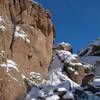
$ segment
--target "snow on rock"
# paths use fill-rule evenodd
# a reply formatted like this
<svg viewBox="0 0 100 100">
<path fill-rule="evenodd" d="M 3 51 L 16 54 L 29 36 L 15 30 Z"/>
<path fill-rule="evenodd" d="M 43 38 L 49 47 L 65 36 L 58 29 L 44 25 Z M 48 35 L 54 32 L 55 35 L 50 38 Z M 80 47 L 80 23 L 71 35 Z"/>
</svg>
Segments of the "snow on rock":
<svg viewBox="0 0 100 100">
<path fill-rule="evenodd" d="M 97 38 L 95 41 L 90 44 L 89 45 L 88 47 L 80 51 L 78 54 L 80 57 L 89 56 L 100 56 L 100 38 Z"/>
<path fill-rule="evenodd" d="M 62 69 L 64 65 L 62 62 L 61 64 L 61 62 L 57 55 L 55 54 L 53 58 L 53 61 L 51 65 L 50 64 L 49 72 L 51 72 L 55 70 L 58 71 L 62 71 Z"/>
<path fill-rule="evenodd" d="M 0 64 L 1 67 L 5 67 L 7 70 L 8 73 L 10 69 L 11 68 L 12 68 L 18 71 L 19 72 L 20 72 L 18 68 L 18 65 L 13 61 L 9 59 L 7 61 L 2 64 Z"/>
<path fill-rule="evenodd" d="M 6 27 L 4 25 L 5 22 L 2 16 L 0 16 L 0 32 L 2 32 L 6 30 Z"/>
<path fill-rule="evenodd" d="M 61 50 L 56 50 L 57 53 L 61 60 L 62 61 L 72 64 L 76 64 L 81 65 L 81 63 L 77 62 L 79 63 L 73 62 L 73 60 L 77 60 L 78 56 L 79 55 L 73 54 L 72 55 L 69 51 Z"/>
<path fill-rule="evenodd" d="M 62 71 L 63 67 L 63 65 L 59 59 L 57 55 L 55 55 L 55 58 L 52 63 L 50 67 L 48 78 L 47 83 L 46 81 L 47 84 L 56 86 L 61 83 L 66 82 L 69 88 L 71 85 L 71 87 L 76 86 L 78 86 L 78 84 L 74 82 L 69 78 L 67 77 L 69 76 L 64 75 Z"/>
<path fill-rule="evenodd" d="M 30 72 L 30 77 L 31 75 L 33 79 L 34 78 L 35 80 L 35 78 L 39 80 L 41 80 L 41 76 L 40 73 L 32 72 Z"/>
<path fill-rule="evenodd" d="M 58 56 L 55 54 L 55 57 L 54 55 L 53 61 L 50 66 L 49 71 L 48 78 L 45 82 L 40 85 L 41 89 L 38 87 L 33 87 L 32 89 L 27 96 L 27 100 L 32 100 L 30 99 L 34 97 L 36 100 L 37 100 L 38 97 L 44 97 L 45 99 L 46 100 L 58 100 L 59 98 L 59 96 L 53 92 L 56 90 L 58 90 L 58 93 L 60 90 L 60 93 L 64 91 L 70 91 L 70 89 L 72 89 L 76 87 L 79 87 L 79 85 L 73 81 L 67 76 L 64 74 L 63 75 L 62 68 L 63 70 L 63 65 L 60 60 Z"/>
<path fill-rule="evenodd" d="M 5 52 L 4 50 L 0 50 L 0 56 L 4 58 Z"/>
<path fill-rule="evenodd" d="M 72 92 L 70 92 L 66 93 L 63 97 L 64 100 L 65 100 L 69 99 L 74 100 L 74 96 L 73 96 Z"/>
<path fill-rule="evenodd" d="M 3 16 L 0 16 L 0 25 L 4 23 L 5 23 Z"/>
<path fill-rule="evenodd" d="M 27 79 L 25 76 L 25 78 L 28 82 L 28 84 L 33 85 L 39 86 L 42 80 L 42 78 L 40 74 L 36 72 L 30 72 L 30 74 Z"/>
<path fill-rule="evenodd" d="M 100 78 L 97 78 L 93 80 L 94 81 L 90 83 L 93 84 L 95 86 L 100 87 Z"/>
<path fill-rule="evenodd" d="M 34 99 L 37 98 L 39 93 L 39 89 L 37 87 L 33 87 L 29 93 L 27 94 L 26 99 L 27 100 L 32 100 L 30 99 L 34 97 Z"/>
<path fill-rule="evenodd" d="M 58 95 L 54 95 L 47 97 L 46 100 L 59 100 L 60 99 Z"/>
<path fill-rule="evenodd" d="M 22 30 L 21 29 L 19 26 L 16 26 L 15 35 L 15 37 L 20 37 L 21 38 L 28 43 L 30 43 L 29 36 Z"/>
<path fill-rule="evenodd" d="M 63 87 L 59 88 L 58 87 L 58 91 L 65 91 L 67 90 Z"/>
<path fill-rule="evenodd" d="M 63 42 L 62 42 L 57 45 L 65 45 L 71 47 L 71 44 Z"/>
<path fill-rule="evenodd" d="M 80 58 L 81 63 L 88 64 L 87 66 L 89 68 L 95 69 L 94 73 L 96 74 L 96 76 L 100 75 L 100 66 L 99 66 L 100 65 L 100 57 L 99 56 L 86 56 L 86 57 L 82 57 Z M 90 64 L 90 65 L 89 64 Z M 89 65 L 89 66 L 88 65 Z"/>
<path fill-rule="evenodd" d="M 92 93 L 88 91 L 87 93 L 88 99 L 89 100 L 100 100 L 100 97 L 95 95 L 95 94 Z"/>
<path fill-rule="evenodd" d="M 61 44 L 60 42 L 57 46 L 53 47 L 56 48 L 58 50 L 63 50 L 67 51 L 72 52 L 72 48 L 71 44 L 63 42 Z"/>
<path fill-rule="evenodd" d="M 3 25 L 0 26 L 0 31 L 3 32 L 6 30 L 6 27 Z"/>
</svg>

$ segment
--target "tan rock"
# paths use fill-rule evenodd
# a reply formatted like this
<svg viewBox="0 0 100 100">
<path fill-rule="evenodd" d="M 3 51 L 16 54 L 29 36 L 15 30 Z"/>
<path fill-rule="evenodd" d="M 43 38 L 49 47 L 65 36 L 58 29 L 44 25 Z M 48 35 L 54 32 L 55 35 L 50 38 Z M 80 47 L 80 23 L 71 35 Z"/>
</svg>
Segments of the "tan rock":
<svg viewBox="0 0 100 100">
<path fill-rule="evenodd" d="M 24 85 L 24 80 L 22 78 L 21 73 L 16 70 L 10 66 L 12 66 L 13 65 L 9 66 L 9 71 L 7 68 L 4 64 L 4 63 L 0 65 L 0 100 L 25 100 L 26 90 L 25 83 Z"/>
<path fill-rule="evenodd" d="M 21 11 L 20 7 L 20 3 L 19 1 L 14 4 L 16 5 L 12 5 L 12 3 L 4 0 L 4 1 L 1 0 L 0 3 L 1 1 L 2 9 L 0 10 L 5 9 L 1 12 L 0 13 L 0 17 L 1 15 L 5 23 L 3 23 L 6 29 L 2 32 L 0 34 L 0 49 L 5 51 L 7 55 L 7 58 L 13 59 L 20 67 L 21 72 L 27 76 L 31 71 L 35 71 L 41 74 L 43 78 L 45 78 L 47 77 L 48 69 L 50 63 L 52 59 L 52 47 L 54 32 L 54 27 L 52 23 L 51 18 L 46 10 L 42 8 L 42 6 L 33 2 L 34 3 L 29 2 L 29 0 L 22 0 L 25 2 L 23 3 L 24 7 L 22 11 Z M 15 32 L 13 31 L 17 32 L 17 37 L 16 35 L 13 40 L 12 34 Z M 17 24 L 16 25 L 15 31 L 14 28 L 13 24 Z M 21 34 L 21 33 L 25 35 L 25 37 L 19 35 Z M 6 9 L 4 5 L 7 5 L 5 6 L 9 9 Z M 11 45 L 12 42 L 12 47 Z M 20 34 L 18 34 L 19 32 Z"/>
<path fill-rule="evenodd" d="M 72 52 L 72 47 L 69 43 L 65 43 L 63 42 L 59 44 L 56 48 L 56 49 L 60 50 L 64 50 Z"/>
</svg>

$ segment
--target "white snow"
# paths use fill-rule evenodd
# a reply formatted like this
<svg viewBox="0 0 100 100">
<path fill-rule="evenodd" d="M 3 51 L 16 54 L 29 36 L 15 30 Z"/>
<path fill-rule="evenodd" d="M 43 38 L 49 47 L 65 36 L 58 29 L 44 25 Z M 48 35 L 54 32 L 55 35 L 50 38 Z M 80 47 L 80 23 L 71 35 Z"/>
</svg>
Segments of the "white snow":
<svg viewBox="0 0 100 100">
<path fill-rule="evenodd" d="M 3 57 L 4 57 L 5 51 L 4 50 L 0 50 L 0 56 Z"/>
<path fill-rule="evenodd" d="M 60 99 L 56 92 L 53 90 L 57 90 L 61 92 L 64 91 L 66 91 L 66 93 L 63 97 L 64 99 L 68 99 L 72 98 L 74 100 L 74 98 L 73 94 L 71 90 L 75 90 L 73 89 L 81 87 L 80 86 L 80 85 L 71 80 L 62 70 L 64 66 L 64 62 L 65 64 L 66 62 L 70 64 L 71 65 L 76 65 L 83 66 L 83 67 L 85 66 L 81 63 L 79 62 L 75 63 L 77 62 L 74 62 L 74 60 L 78 60 L 78 55 L 74 54 L 71 53 L 71 52 L 63 50 L 55 50 L 55 54 L 53 58 L 53 60 L 49 68 L 49 70 L 48 79 L 44 81 L 42 85 L 39 86 L 43 88 L 39 89 L 38 87 L 32 88 L 32 92 L 31 90 L 29 94 L 28 95 L 28 96 L 30 99 L 27 100 L 31 100 L 31 98 L 35 99 L 35 100 L 39 100 L 37 98 L 39 97 L 37 96 L 44 97 L 45 97 L 45 100 L 58 100 Z M 73 71 L 75 75 L 79 75 L 78 71 L 73 68 L 75 67 L 68 66 L 69 70 Z M 92 98 L 93 94 L 88 95 L 89 99 L 87 100 L 99 100 L 97 96 L 94 96 L 95 99 Z M 34 76 L 34 72 L 30 73 L 30 74 Z M 95 82 L 98 82 L 98 80 L 95 80 Z M 90 67 L 88 66 L 90 65 L 86 66 L 85 67 Z M 38 73 L 37 76 L 39 75 Z M 63 42 L 62 44 L 64 44 Z M 80 100 L 80 98 L 78 99 Z"/>
<path fill-rule="evenodd" d="M 3 32 L 7 29 L 6 28 L 4 25 L 5 22 L 2 16 L 0 16 L 0 31 Z"/>
<path fill-rule="evenodd" d="M 62 97 L 66 100 L 66 99 L 70 99 L 74 100 L 74 97 L 72 93 L 70 92 L 68 93 L 67 93 Z"/>
<path fill-rule="evenodd" d="M 75 75 L 79 75 L 78 71 L 75 71 L 74 73 Z"/>
<path fill-rule="evenodd" d="M 38 5 L 42 5 L 34 0 L 30 0 L 31 2 L 37 4 Z"/>
<path fill-rule="evenodd" d="M 49 72 L 56 70 L 57 71 L 62 71 L 63 65 L 65 64 L 61 63 L 61 62 L 57 55 L 55 54 L 53 58 L 53 61 L 49 69 Z"/>
<path fill-rule="evenodd" d="M 95 68 L 95 73 L 96 75 L 100 75 L 100 64 L 96 62 L 100 62 L 100 57 L 98 56 L 85 56 L 87 57 L 82 57 L 80 58 L 81 62 L 82 63 L 86 64 L 90 64 L 88 67 L 88 65 L 84 67 L 93 68 L 91 67 Z"/>
<path fill-rule="evenodd" d="M 24 76 L 26 75 L 21 74 L 23 75 L 21 75 L 23 79 L 27 78 Z"/>
<path fill-rule="evenodd" d="M 2 64 L 0 64 L 1 67 L 3 67 L 7 68 L 7 73 L 10 69 L 11 68 L 12 68 L 18 71 L 19 72 L 20 72 L 17 66 L 18 66 L 15 62 L 9 59 L 8 59 L 5 64 L 5 62 Z"/>
<path fill-rule="evenodd" d="M 98 86 L 100 87 L 100 78 L 96 78 L 98 79 L 94 79 L 92 83 L 93 85 Z"/>
<path fill-rule="evenodd" d="M 5 23 L 3 16 L 0 16 L 0 25 L 4 23 Z"/>
<path fill-rule="evenodd" d="M 35 98 L 31 98 L 31 100 L 37 100 Z"/>
<path fill-rule="evenodd" d="M 53 95 L 51 96 L 46 98 L 46 100 L 59 100 L 59 96 L 57 95 Z"/>
<path fill-rule="evenodd" d="M 76 70 L 71 67 L 68 67 L 68 70 L 71 70 L 73 72 Z"/>
<path fill-rule="evenodd" d="M 16 26 L 15 35 L 15 37 L 20 37 L 21 38 L 28 43 L 30 43 L 29 36 L 22 30 L 21 29 L 19 26 Z"/>
<path fill-rule="evenodd" d="M 94 42 L 89 44 L 89 47 L 84 49 L 79 52 L 79 56 L 80 55 L 86 51 L 86 54 L 85 52 L 84 56 L 88 56 L 95 51 L 94 50 L 94 49 L 96 46 L 99 47 L 100 45 L 100 37 L 98 38 L 94 41 Z M 95 46 L 95 47 L 94 47 L 94 46 Z"/>
<path fill-rule="evenodd" d="M 57 45 L 65 45 L 69 47 L 71 47 L 71 44 L 63 42 L 62 42 Z"/>
<path fill-rule="evenodd" d="M 73 60 L 77 60 L 78 56 L 79 55 L 73 54 L 72 55 L 69 51 L 61 50 L 56 50 L 57 53 L 61 60 L 62 62 L 63 60 L 66 64 L 66 62 L 72 65 L 83 65 L 79 62 L 77 63 L 73 62 Z"/>
<path fill-rule="evenodd" d="M 66 88 L 62 87 L 60 88 L 58 88 L 58 91 L 62 92 L 60 91 L 66 91 Z"/>
<path fill-rule="evenodd" d="M 34 72 L 30 72 L 30 76 L 35 79 L 41 80 L 41 76 L 40 73 Z"/>
<path fill-rule="evenodd" d="M 4 32 L 6 29 L 7 28 L 3 25 L 0 26 L 0 31 Z"/>
</svg>

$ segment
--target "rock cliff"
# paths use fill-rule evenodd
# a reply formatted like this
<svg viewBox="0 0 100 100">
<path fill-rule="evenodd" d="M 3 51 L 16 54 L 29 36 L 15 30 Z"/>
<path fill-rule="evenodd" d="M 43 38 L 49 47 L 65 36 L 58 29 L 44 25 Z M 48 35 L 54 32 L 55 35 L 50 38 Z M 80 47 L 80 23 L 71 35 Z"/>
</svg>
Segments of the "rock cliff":
<svg viewBox="0 0 100 100">
<path fill-rule="evenodd" d="M 23 78 L 24 76 L 24 78 L 29 76 L 31 72 L 35 72 L 40 73 L 40 74 L 42 78 L 46 78 L 48 73 L 48 68 L 50 63 L 52 59 L 52 48 L 53 38 L 55 33 L 54 27 L 51 20 L 51 16 L 48 11 L 44 9 L 41 5 L 34 1 L 30 0 L 0 0 L 0 67 L 0 100 L 23 100 L 26 92 L 25 86 Z M 8 94 L 10 90 L 13 95 Z M 18 66 L 19 71 L 14 69 L 16 69 Z M 12 69 L 13 70 L 15 71 L 13 73 Z M 7 91 L 5 90 L 8 89 Z M 18 95 L 18 99 L 17 97 Z"/>
<path fill-rule="evenodd" d="M 0 52 L 4 51 L 5 53 L 5 59 L 11 59 L 15 61 L 20 67 L 22 73 L 26 75 L 30 73 L 30 71 L 34 70 L 42 74 L 43 77 L 46 77 L 48 71 L 48 67 L 51 61 L 52 57 L 52 46 L 54 31 L 54 27 L 52 23 L 50 14 L 39 4 L 33 1 L 25 0 L 0 0 Z"/>
</svg>

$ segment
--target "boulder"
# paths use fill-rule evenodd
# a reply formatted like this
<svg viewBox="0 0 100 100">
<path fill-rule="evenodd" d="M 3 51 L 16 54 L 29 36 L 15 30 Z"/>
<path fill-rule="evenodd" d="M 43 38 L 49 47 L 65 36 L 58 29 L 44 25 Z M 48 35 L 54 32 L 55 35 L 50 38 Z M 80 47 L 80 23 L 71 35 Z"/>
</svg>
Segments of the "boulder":
<svg viewBox="0 0 100 100">
<path fill-rule="evenodd" d="M 56 48 L 58 50 L 63 50 L 71 52 L 73 52 L 73 50 L 71 44 L 62 42 L 63 43 L 59 43 Z"/>
</svg>

